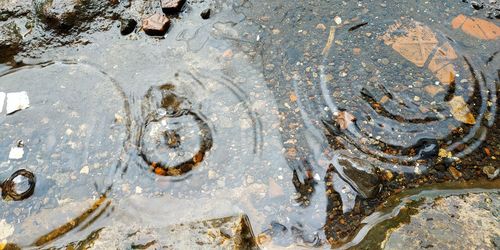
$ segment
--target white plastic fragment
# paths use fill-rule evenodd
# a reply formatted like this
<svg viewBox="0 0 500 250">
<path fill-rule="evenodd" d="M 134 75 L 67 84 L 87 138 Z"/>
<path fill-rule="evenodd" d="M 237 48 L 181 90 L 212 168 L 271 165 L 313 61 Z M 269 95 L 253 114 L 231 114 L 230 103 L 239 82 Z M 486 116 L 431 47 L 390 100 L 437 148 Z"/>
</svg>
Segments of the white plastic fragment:
<svg viewBox="0 0 500 250">
<path fill-rule="evenodd" d="M 0 92 L 0 113 L 4 112 L 3 111 L 3 108 L 6 95 L 4 92 Z"/>
<path fill-rule="evenodd" d="M 6 110 L 7 114 L 11 114 L 17 111 L 25 109 L 29 107 L 29 99 L 28 95 L 26 91 L 21 91 L 23 92 L 19 92 L 7 93 L 7 101 Z"/>
<path fill-rule="evenodd" d="M 0 246 L 2 246 L 1 241 L 3 241 L 7 239 L 9 237 L 14 233 L 14 227 L 11 225 L 7 223 L 5 219 L 4 219 L 0 221 Z"/>
<path fill-rule="evenodd" d="M 14 160 L 18 160 L 23 158 L 24 154 L 24 149 L 21 147 L 12 147 L 9 154 L 9 159 Z"/>
</svg>

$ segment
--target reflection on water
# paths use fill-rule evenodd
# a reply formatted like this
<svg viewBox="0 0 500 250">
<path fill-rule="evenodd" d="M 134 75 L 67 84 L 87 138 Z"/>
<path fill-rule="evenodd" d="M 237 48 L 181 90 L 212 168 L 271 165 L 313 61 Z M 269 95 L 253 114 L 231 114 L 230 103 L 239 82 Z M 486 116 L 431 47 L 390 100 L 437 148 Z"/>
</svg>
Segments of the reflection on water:
<svg viewBox="0 0 500 250">
<path fill-rule="evenodd" d="M 488 36 L 472 36 L 464 22 L 476 22 L 477 28 L 485 23 L 458 14 L 471 15 L 460 3 L 356 3 L 293 1 L 212 1 L 214 14 L 204 21 L 196 13 L 207 6 L 193 4 L 172 27 L 165 39 L 157 40 L 139 33 L 119 39 L 110 32 L 95 35 L 97 42 L 108 38 L 111 42 L 45 52 L 52 63 L 1 68 L 0 93 L 27 91 L 30 101 L 30 107 L 7 116 L 1 112 L 0 168 L 2 191 L 1 218 L 12 228 L 4 239 L 23 247 L 34 246 L 52 247 L 77 246 L 165 247 L 174 242 L 180 246 L 190 239 L 155 238 L 161 231 L 191 223 L 245 214 L 245 228 L 249 224 L 260 246 L 339 247 L 361 237 L 381 219 L 376 213 L 390 198 L 406 189 L 446 182 L 454 184 L 464 180 L 498 178 L 498 129 L 497 124 L 498 44 Z M 18 140 L 23 140 L 24 155 L 19 159 L 9 159 L 8 152 Z M 213 239 L 234 238 L 220 229 Z M 464 24 L 451 26 L 458 17 Z"/>
</svg>

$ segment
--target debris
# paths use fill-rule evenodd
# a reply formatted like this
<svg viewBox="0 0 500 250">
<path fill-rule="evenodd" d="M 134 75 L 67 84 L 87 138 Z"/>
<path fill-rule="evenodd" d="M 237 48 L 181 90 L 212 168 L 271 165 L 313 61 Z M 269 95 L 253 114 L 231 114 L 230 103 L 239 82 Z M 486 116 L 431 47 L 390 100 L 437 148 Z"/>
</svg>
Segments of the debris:
<svg viewBox="0 0 500 250">
<path fill-rule="evenodd" d="M 0 221 L 0 241 L 4 240 L 9 237 L 14 233 L 14 227 L 11 225 L 7 223 L 5 219 L 4 219 Z"/>
<path fill-rule="evenodd" d="M 497 40 L 500 36 L 500 27 L 493 23 L 479 18 L 470 17 L 460 14 L 452 20 L 451 24 L 453 29 L 461 28 L 464 33 L 482 40 Z"/>
<path fill-rule="evenodd" d="M 89 170 L 90 170 L 88 166 L 86 166 L 82 167 L 82 169 L 80 170 L 80 174 L 87 174 L 85 175 L 89 174 Z"/>
<path fill-rule="evenodd" d="M 203 19 L 209 19 L 211 14 L 211 10 L 212 9 L 208 8 L 204 10 L 203 10 L 200 15 L 202 18 Z"/>
<path fill-rule="evenodd" d="M 284 192 L 281 186 L 278 184 L 271 178 L 269 178 L 269 189 L 268 194 L 270 198 L 272 198 L 279 197 L 284 195 Z"/>
<path fill-rule="evenodd" d="M 0 113 L 4 112 L 3 111 L 3 108 L 6 95 L 4 92 L 0 92 Z"/>
<path fill-rule="evenodd" d="M 317 24 L 315 28 L 323 31 L 326 30 L 326 26 L 322 23 L 318 23 L 320 24 Z"/>
<path fill-rule="evenodd" d="M 327 42 L 321 54 L 323 55 L 323 56 L 327 54 L 331 47 L 335 37 L 335 27 L 331 26 L 330 28 L 330 32 L 328 37 Z"/>
<path fill-rule="evenodd" d="M 291 93 L 289 97 L 291 102 L 296 102 L 298 99 L 298 97 L 293 93 Z"/>
<path fill-rule="evenodd" d="M 163 15 L 158 13 L 151 16 L 144 20 L 143 21 L 143 25 L 142 27 L 146 34 L 153 36 L 163 36 L 167 31 L 170 25 L 170 19 Z"/>
<path fill-rule="evenodd" d="M 334 22 L 338 25 L 340 25 L 342 23 L 342 19 L 338 16 L 334 17 Z"/>
<path fill-rule="evenodd" d="M 166 14 L 175 14 L 181 11 L 186 1 L 184 0 L 161 0 L 161 5 L 162 11 Z"/>
<path fill-rule="evenodd" d="M 348 29 L 349 32 L 359 29 L 359 28 L 364 26 L 368 24 L 368 22 L 364 22 L 359 24 L 358 24 Z"/>
<path fill-rule="evenodd" d="M 121 22 L 120 27 L 120 31 L 121 35 L 127 35 L 133 32 L 135 29 L 137 25 L 137 21 L 136 21 L 133 19 L 122 19 Z"/>
<path fill-rule="evenodd" d="M 142 188 L 138 186 L 136 186 L 135 189 L 135 193 L 137 194 L 141 194 L 142 192 Z"/>
<path fill-rule="evenodd" d="M 496 168 L 492 166 L 487 166 L 482 169 L 483 173 L 487 175 L 490 180 L 494 179 L 498 176 L 500 172 L 500 168 Z"/>
<path fill-rule="evenodd" d="M 13 160 L 17 160 L 22 159 L 24 155 L 24 151 L 23 147 L 19 147 L 17 146 L 12 148 L 11 149 L 9 155 L 9 159 Z"/>
<path fill-rule="evenodd" d="M 345 111 L 340 111 L 338 117 L 337 115 L 336 121 L 339 125 L 341 129 L 345 130 L 346 129 L 351 125 L 356 118 L 351 114 Z"/>
<path fill-rule="evenodd" d="M 470 124 L 471 125 L 476 123 L 475 119 L 473 115 L 470 111 L 467 104 L 464 100 L 462 96 L 454 96 L 448 103 L 450 107 L 451 111 L 452 114 L 455 119 L 466 124 Z"/>
<path fill-rule="evenodd" d="M 359 48 L 353 48 L 353 54 L 356 55 L 360 55 L 361 53 L 361 49 Z"/>
<path fill-rule="evenodd" d="M 29 98 L 27 92 L 23 91 L 21 92 L 7 93 L 6 97 L 7 101 L 6 108 L 6 112 L 8 115 L 20 110 L 26 109 L 30 107 L 29 102 Z"/>
<path fill-rule="evenodd" d="M 459 171 L 454 167 L 449 167 L 448 170 L 455 180 L 456 179 L 460 179 L 458 178 L 462 177 L 462 173 Z"/>
<path fill-rule="evenodd" d="M 227 50 L 223 52 L 223 58 L 228 59 L 232 58 L 233 57 L 233 53 L 231 49 L 227 49 Z"/>
</svg>

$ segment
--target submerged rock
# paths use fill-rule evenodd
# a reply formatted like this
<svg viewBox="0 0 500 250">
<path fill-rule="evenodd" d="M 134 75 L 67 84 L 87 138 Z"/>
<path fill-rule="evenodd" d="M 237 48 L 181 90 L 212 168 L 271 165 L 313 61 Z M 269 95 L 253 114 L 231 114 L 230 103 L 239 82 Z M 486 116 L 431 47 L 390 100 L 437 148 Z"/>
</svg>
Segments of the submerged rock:
<svg viewBox="0 0 500 250">
<path fill-rule="evenodd" d="M 173 248 L 178 249 L 207 249 L 211 248 L 222 249 L 258 249 L 254 237 L 248 217 L 245 215 L 237 215 L 228 217 L 185 223 L 158 228 L 144 228 L 143 225 L 129 225 L 121 227 L 106 228 L 100 232 L 100 236 L 94 244 L 95 248 L 113 248 L 132 249 L 144 247 L 149 247 L 159 249 L 165 248 L 169 249 Z M 121 230 L 127 230 L 131 232 L 124 232 Z"/>
<path fill-rule="evenodd" d="M 490 194 L 486 193 L 480 194 L 471 194 L 464 196 L 453 196 L 427 201 L 419 207 L 418 213 L 412 216 L 408 224 L 402 224 L 399 228 L 389 231 L 388 235 L 382 245 L 383 249 L 404 249 L 409 247 L 413 249 L 494 249 L 500 247 L 494 243 L 500 234 L 500 223 L 497 217 L 500 210 L 499 195 L 494 193 Z"/>
</svg>

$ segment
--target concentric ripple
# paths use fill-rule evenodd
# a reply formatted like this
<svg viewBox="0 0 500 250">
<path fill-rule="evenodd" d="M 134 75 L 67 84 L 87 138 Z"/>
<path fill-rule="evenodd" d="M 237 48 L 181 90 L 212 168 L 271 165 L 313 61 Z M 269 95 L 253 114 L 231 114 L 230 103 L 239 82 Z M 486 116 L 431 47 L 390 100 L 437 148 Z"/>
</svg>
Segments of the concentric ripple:
<svg viewBox="0 0 500 250">
<path fill-rule="evenodd" d="M 346 27 L 331 30 L 343 46 L 334 45 L 326 54 L 319 69 L 320 84 L 307 90 L 321 94 L 321 102 L 308 103 L 309 107 L 320 111 L 322 115 L 321 119 L 326 128 L 335 139 L 334 143 L 337 148 L 345 148 L 379 160 L 381 166 L 388 168 L 411 166 L 424 168 L 441 159 L 456 160 L 472 152 L 486 138 L 487 128 L 494 123 L 496 94 L 493 82 L 486 82 L 483 75 L 474 58 L 462 53 L 460 46 L 437 31 L 417 22 L 405 20 L 370 25 L 370 37 L 360 32 L 352 32 Z M 407 171 L 414 171 L 413 167 Z"/>
<path fill-rule="evenodd" d="M 205 155 L 212 147 L 212 139 L 211 131 L 206 119 L 196 112 L 192 111 L 191 105 L 186 98 L 177 95 L 173 90 L 175 86 L 166 84 L 159 87 L 154 87 L 149 90 L 143 107 L 145 112 L 146 120 L 140 146 L 141 150 L 141 156 L 145 162 L 149 165 L 156 174 L 167 176 L 179 176 L 190 171 L 199 163 L 203 160 Z"/>
<path fill-rule="evenodd" d="M 9 114 L 0 111 L 0 143 L 2 150 L 0 157 L 0 179 L 6 180 L 2 187 L 2 195 L 9 199 L 0 202 L 1 217 L 15 219 L 6 222 L 16 224 L 15 232 L 9 241 L 23 247 L 32 245 L 44 246 L 79 226 L 81 231 L 92 230 L 92 224 L 103 212 L 96 214 L 86 211 L 87 205 L 91 206 L 95 197 L 108 193 L 115 179 L 115 174 L 121 172 L 124 164 L 125 148 L 129 139 L 130 122 L 128 102 L 122 91 L 115 81 L 104 72 L 88 64 L 69 62 L 53 62 L 37 65 L 28 65 L 0 73 L 0 92 L 9 93 L 25 92 L 29 100 L 29 107 L 24 103 L 23 109 Z M 68 218 L 76 217 L 82 213 L 86 214 L 85 218 L 66 225 Z M 7 98 L 6 105 L 16 104 L 16 99 Z M 24 152 L 11 157 L 9 151 L 13 150 Z M 44 234 L 43 239 L 36 239 Z"/>
</svg>

